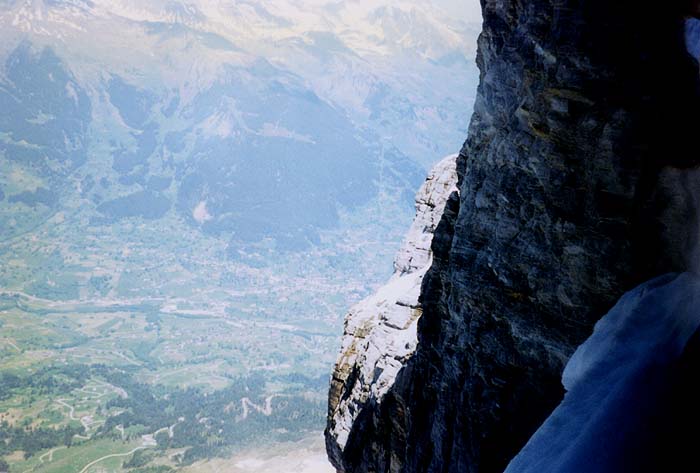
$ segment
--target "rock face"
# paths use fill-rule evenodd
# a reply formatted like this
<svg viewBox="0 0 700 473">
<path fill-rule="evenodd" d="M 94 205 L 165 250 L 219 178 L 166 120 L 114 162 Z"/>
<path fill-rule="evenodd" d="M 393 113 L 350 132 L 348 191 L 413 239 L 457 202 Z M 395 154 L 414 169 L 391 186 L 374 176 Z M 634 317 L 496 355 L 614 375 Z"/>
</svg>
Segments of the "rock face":
<svg viewBox="0 0 700 473">
<path fill-rule="evenodd" d="M 497 472 L 503 469 L 562 398 L 560 375 L 567 359 L 592 330 L 594 324 L 624 291 L 657 274 L 687 267 L 697 245 L 697 176 L 682 170 L 698 164 L 695 142 L 700 107 L 697 64 L 685 51 L 682 3 L 661 6 L 629 1 L 483 0 L 484 28 L 479 44 L 480 87 L 468 139 L 457 161 L 460 200 L 449 201 L 432 242 L 433 262 L 421 286 L 417 349 L 400 370 L 380 401 L 371 394 L 381 382 L 381 374 L 368 386 L 366 377 L 359 386 L 353 376 L 337 372 L 332 390 L 328 440 L 330 456 L 337 469 L 344 472 Z M 371 373 L 362 360 L 365 334 L 359 333 L 351 373 Z M 348 406 L 342 438 L 336 433 L 338 405 Z M 370 358 L 379 359 L 389 344 L 385 342 Z M 346 338 L 344 348 L 355 343 Z"/>
<path fill-rule="evenodd" d="M 395 272 L 390 281 L 372 296 L 355 306 L 346 317 L 341 353 L 336 364 L 331 384 L 327 436 L 328 452 L 337 464 L 342 461 L 343 451 L 355 421 L 365 408 L 372 409 L 381 403 L 386 392 L 392 387 L 398 372 L 414 353 L 417 345 L 417 323 L 422 313 L 418 301 L 422 281 L 432 262 L 431 245 L 434 233 L 449 199 L 457 199 L 457 186 L 456 156 L 449 156 L 435 166 L 416 196 L 416 217 L 394 263 Z"/>
</svg>

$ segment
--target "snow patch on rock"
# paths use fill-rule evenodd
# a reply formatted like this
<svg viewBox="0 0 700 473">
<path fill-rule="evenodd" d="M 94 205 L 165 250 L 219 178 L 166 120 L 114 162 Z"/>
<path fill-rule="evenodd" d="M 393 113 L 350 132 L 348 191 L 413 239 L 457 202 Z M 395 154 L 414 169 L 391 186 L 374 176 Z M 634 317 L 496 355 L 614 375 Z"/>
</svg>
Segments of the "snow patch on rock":
<svg viewBox="0 0 700 473">
<path fill-rule="evenodd" d="M 209 212 L 207 208 L 207 201 L 201 201 L 194 209 L 192 213 L 193 217 L 197 223 L 201 224 L 205 223 L 213 218 Z"/>
<path fill-rule="evenodd" d="M 352 308 L 346 318 L 341 350 L 331 382 L 328 436 L 342 450 L 346 445 L 353 423 L 364 407 L 370 403 L 381 403 L 385 395 L 393 385 L 398 373 L 414 353 L 417 346 L 417 323 L 422 313 L 418 300 L 423 278 L 432 263 L 431 245 L 435 229 L 440 221 L 450 195 L 457 191 L 456 155 L 445 158 L 434 167 L 416 197 L 416 216 L 404 242 L 394 261 L 394 273 L 390 280 L 373 295 Z"/>
</svg>

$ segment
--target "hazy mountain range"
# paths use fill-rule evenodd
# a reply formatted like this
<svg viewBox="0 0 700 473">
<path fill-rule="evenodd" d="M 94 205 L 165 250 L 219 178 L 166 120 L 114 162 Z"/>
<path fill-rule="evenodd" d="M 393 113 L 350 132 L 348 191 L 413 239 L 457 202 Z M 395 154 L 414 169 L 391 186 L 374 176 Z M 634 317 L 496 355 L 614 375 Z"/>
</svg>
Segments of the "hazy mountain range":
<svg viewBox="0 0 700 473">
<path fill-rule="evenodd" d="M 121 461 L 162 471 L 198 472 L 196 463 L 245 451 L 254 442 L 264 452 L 277 452 L 266 444 L 320 435 L 326 410 L 328 379 L 342 330 L 342 314 L 383 282 L 392 271 L 392 259 L 414 215 L 414 195 L 433 163 L 459 149 L 465 137 L 478 77 L 474 59 L 478 23 L 454 16 L 462 7 L 455 1 L 214 1 L 0 0 L 0 381 L 10 379 L 13 386 L 0 395 L 0 450 L 0 468 L 7 459 L 12 471 L 80 471 L 93 461 L 110 471 L 121 471 Z M 41 427 L 25 434 L 19 423 Z"/>
<path fill-rule="evenodd" d="M 433 5 L 416 2 L 251 2 L 223 2 L 31 0 L 3 2 L 0 20 L 4 64 L 0 94 L 6 111 L 0 124 L 4 159 L 24 167 L 31 159 L 35 171 L 53 182 L 31 195 L 18 195 L 5 183 L 3 192 L 15 200 L 37 203 L 60 200 L 64 179 L 80 180 L 80 191 L 106 220 L 135 216 L 158 219 L 172 208 L 207 232 L 232 234 L 244 241 L 256 240 L 273 233 L 293 246 L 313 237 L 313 228 L 335 223 L 338 204 L 351 208 L 366 202 L 386 187 L 410 200 L 424 172 L 421 168 L 458 147 L 465 133 L 476 76 L 473 63 L 475 26 L 449 18 Z M 98 171 L 92 159 L 112 168 Z"/>
</svg>

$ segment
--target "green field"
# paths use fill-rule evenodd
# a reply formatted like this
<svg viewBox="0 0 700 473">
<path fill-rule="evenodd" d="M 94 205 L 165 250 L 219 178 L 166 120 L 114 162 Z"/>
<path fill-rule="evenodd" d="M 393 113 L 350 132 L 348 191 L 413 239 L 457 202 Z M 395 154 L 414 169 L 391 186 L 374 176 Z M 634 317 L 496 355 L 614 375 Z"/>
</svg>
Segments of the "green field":
<svg viewBox="0 0 700 473">
<path fill-rule="evenodd" d="M 138 442 L 126 442 L 101 439 L 73 446 L 69 448 L 61 447 L 47 451 L 40 455 L 36 455 L 29 460 L 20 462 L 12 466 L 11 472 L 64 473 L 95 473 L 99 471 L 121 471 L 123 461 L 130 456 L 132 451 L 140 446 Z"/>
<path fill-rule="evenodd" d="M 328 373 L 334 361 L 344 311 L 374 288 L 368 281 L 381 282 L 392 268 L 371 262 L 388 259 L 400 236 L 381 227 L 354 226 L 355 221 L 388 209 L 366 208 L 366 215 L 346 214 L 341 229 L 323 233 L 323 243 L 307 252 L 286 254 L 283 259 L 263 251 L 255 264 L 226 259 L 226 242 L 195 232 L 174 216 L 146 227 L 135 220 L 90 228 L 80 210 L 48 219 L 37 217 L 37 226 L 26 235 L 11 237 L 0 243 L 0 375 L 11 381 L 0 392 L 0 438 L 6 438 L 6 447 L 0 454 L 12 473 L 39 472 L 110 472 L 159 473 L 189 469 L 208 459 L 227 458 L 261 442 L 293 442 L 318 433 L 323 429 Z M 139 447 L 136 456 L 126 454 Z"/>
</svg>

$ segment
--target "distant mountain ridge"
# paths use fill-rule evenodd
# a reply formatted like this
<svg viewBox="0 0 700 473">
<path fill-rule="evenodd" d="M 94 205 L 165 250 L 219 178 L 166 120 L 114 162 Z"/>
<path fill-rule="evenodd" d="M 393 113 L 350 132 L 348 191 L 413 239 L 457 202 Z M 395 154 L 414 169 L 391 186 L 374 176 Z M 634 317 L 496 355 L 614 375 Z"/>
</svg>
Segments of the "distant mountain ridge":
<svg viewBox="0 0 700 473">
<path fill-rule="evenodd" d="M 91 222 L 104 224 L 122 218 L 160 219 L 172 210 L 205 232 L 231 237 L 232 245 L 254 243 L 272 237 L 281 248 L 302 248 L 318 239 L 317 230 L 334 224 L 340 206 L 350 210 L 382 195 L 405 202 L 407 210 L 424 171 L 420 168 L 449 145 L 452 150 L 461 134 L 445 131 L 465 126 L 469 99 L 456 98 L 440 77 L 469 74 L 473 67 L 467 55 L 474 42 L 461 36 L 466 24 L 440 23 L 437 9 L 416 4 L 375 5 L 365 1 L 352 9 L 323 2 L 300 5 L 279 1 L 262 6 L 250 1 L 221 6 L 219 2 L 62 0 L 19 0 L 4 2 L 0 14 L 5 51 L 0 48 L 0 78 L 5 102 L 18 110 L 0 118 L 2 158 L 24 168 L 30 162 L 19 156 L 32 155 L 31 172 L 51 179 L 42 185 L 62 202 L 76 187 L 60 180 L 68 174 L 80 181 L 80 198 L 90 201 L 97 212 Z M 419 61 L 418 68 L 401 68 L 405 61 Z M 99 178 L 93 169 L 110 163 Z M 45 112 L 50 103 L 56 101 L 57 113 Z M 24 97 L 41 98 L 33 103 Z"/>
</svg>

